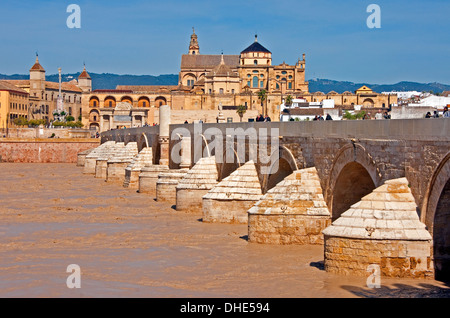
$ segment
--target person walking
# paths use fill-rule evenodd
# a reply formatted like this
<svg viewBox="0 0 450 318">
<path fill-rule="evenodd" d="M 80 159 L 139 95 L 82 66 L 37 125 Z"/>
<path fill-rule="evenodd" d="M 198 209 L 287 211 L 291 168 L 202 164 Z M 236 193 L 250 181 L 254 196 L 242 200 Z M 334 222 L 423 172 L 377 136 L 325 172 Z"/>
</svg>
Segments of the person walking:
<svg viewBox="0 0 450 318">
<path fill-rule="evenodd" d="M 444 107 L 443 118 L 450 118 L 450 111 L 449 111 L 447 106 Z"/>
</svg>

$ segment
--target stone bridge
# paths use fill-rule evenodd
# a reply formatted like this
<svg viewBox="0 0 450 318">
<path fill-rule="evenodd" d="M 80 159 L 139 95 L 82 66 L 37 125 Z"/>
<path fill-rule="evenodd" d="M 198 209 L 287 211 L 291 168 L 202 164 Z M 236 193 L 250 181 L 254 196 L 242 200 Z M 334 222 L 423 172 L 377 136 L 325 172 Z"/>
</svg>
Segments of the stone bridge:
<svg viewBox="0 0 450 318">
<path fill-rule="evenodd" d="M 418 227 L 411 230 L 420 237 L 402 237 L 403 226 L 406 212 L 393 218 L 401 225 L 397 228 L 382 217 L 377 219 L 393 231 L 377 240 L 384 244 L 368 247 L 374 250 L 373 255 L 362 255 L 367 246 L 358 245 L 362 239 L 371 240 L 372 233 L 377 233 L 378 226 L 363 225 L 366 231 L 360 235 L 339 235 L 340 241 L 329 240 L 325 230 L 325 267 L 331 271 L 345 273 L 349 270 L 363 274 L 367 268 L 349 265 L 359 261 L 355 255 L 367 258 L 385 252 L 387 241 L 407 242 L 398 249 L 407 251 L 394 256 L 375 258 L 361 263 L 372 262 L 381 266 L 382 275 L 391 276 L 431 277 L 435 272 L 437 277 L 449 277 L 450 268 L 450 119 L 430 119 L 346 121 L 294 122 L 199 124 L 170 125 L 169 132 L 160 137 L 160 126 L 109 131 L 102 134 L 102 142 L 108 141 L 137 142 L 139 150 L 147 146 L 153 149 L 153 163 L 157 164 L 166 158 L 170 169 L 191 168 L 203 157 L 216 156 L 217 182 L 227 179 L 253 157 L 262 196 L 266 196 L 291 175 L 295 172 L 310 168 L 315 168 L 323 199 L 329 212 L 330 220 L 336 228 L 345 219 L 346 213 L 378 192 L 387 191 L 384 201 L 412 201 L 415 215 L 407 218 L 418 218 L 417 223 L 423 224 L 430 236 L 420 235 Z M 347 224 L 347 228 L 356 228 L 359 221 L 369 224 L 370 216 Z M 269 152 L 265 151 L 266 161 L 261 163 L 261 145 L 266 145 Z M 375 211 L 397 211 L 395 206 L 388 209 L 381 208 Z M 430 245 L 429 251 L 421 244 L 424 240 Z M 339 263 L 338 259 L 345 259 L 347 266 Z M 232 161 L 224 159 L 227 154 L 231 154 Z M 390 219 L 394 214 L 387 213 L 385 218 Z M 403 265 L 392 265 L 400 259 Z M 389 191 L 382 187 L 389 183 Z M 243 131 L 244 142 L 239 142 Z M 241 132 L 240 137 L 235 137 L 237 132 Z M 255 131 L 258 138 L 252 138 Z M 249 216 L 249 232 L 251 221 Z"/>
</svg>

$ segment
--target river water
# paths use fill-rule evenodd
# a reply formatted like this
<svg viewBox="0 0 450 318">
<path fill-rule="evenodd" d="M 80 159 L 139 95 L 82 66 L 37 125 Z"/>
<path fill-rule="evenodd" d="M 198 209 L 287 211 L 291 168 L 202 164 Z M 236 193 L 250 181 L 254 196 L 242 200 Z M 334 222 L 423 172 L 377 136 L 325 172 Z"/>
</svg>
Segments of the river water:
<svg viewBox="0 0 450 318">
<path fill-rule="evenodd" d="M 390 279 L 382 278 L 381 288 L 373 289 L 366 286 L 366 277 L 348 277 L 326 273 L 323 268 L 323 246 L 281 246 L 256 244 L 247 242 L 247 225 L 212 224 L 201 222 L 201 214 L 177 212 L 167 203 L 156 202 L 153 195 L 142 194 L 82 173 L 82 169 L 74 164 L 21 164 L 1 163 L 0 171 L 0 297 L 151 297 L 170 298 L 174 297 L 301 298 L 394 297 L 450 297 L 449 285 L 433 280 Z M 70 273 L 66 271 L 69 264 L 77 264 L 81 270 L 81 288 L 69 289 L 65 283 Z"/>
</svg>

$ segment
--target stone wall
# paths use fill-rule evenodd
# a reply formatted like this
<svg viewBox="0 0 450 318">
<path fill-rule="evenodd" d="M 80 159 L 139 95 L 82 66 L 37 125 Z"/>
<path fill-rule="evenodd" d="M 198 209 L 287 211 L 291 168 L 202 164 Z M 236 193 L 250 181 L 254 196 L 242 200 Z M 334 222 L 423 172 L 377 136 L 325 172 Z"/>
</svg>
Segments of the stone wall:
<svg viewBox="0 0 450 318">
<path fill-rule="evenodd" d="M 414 107 L 398 106 L 396 107 L 392 107 L 390 114 L 392 119 L 407 119 L 420 118 L 424 118 L 428 111 L 432 114 L 437 109 L 433 107 Z"/>
<path fill-rule="evenodd" d="M 323 244 L 323 239 L 322 230 L 328 226 L 331 222 L 330 217 L 320 216 L 313 216 L 294 214 L 275 214 L 265 215 L 248 213 L 249 242 L 253 242 L 267 244 L 297 244 L 301 245 L 308 244 Z"/>
<path fill-rule="evenodd" d="M 96 147 L 101 143 L 99 139 L 90 139 L 0 139 L 0 156 L 2 162 L 29 163 L 77 163 L 77 153 Z"/>
<path fill-rule="evenodd" d="M 325 268 L 327 272 L 346 275 L 368 276 L 368 266 L 374 264 L 380 266 L 381 276 L 404 278 L 433 278 L 433 266 L 431 260 L 431 243 L 426 241 L 365 240 L 337 237 L 329 237 L 325 236 Z"/>
<path fill-rule="evenodd" d="M 57 128 L 41 128 L 38 127 L 34 128 L 9 128 L 7 134 L 5 129 L 0 135 L 1 137 L 12 138 L 68 138 L 89 138 L 94 137 L 95 131 L 84 129 Z"/>
</svg>

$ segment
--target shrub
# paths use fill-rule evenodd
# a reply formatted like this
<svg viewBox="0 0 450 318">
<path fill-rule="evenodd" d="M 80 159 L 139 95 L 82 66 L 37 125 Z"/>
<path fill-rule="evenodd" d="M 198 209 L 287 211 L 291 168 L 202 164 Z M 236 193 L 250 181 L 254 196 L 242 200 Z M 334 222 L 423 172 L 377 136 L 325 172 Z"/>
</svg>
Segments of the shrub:
<svg viewBox="0 0 450 318">
<path fill-rule="evenodd" d="M 33 120 L 29 120 L 28 123 L 29 126 L 34 127 L 41 125 L 41 124 L 44 125 L 46 124 L 46 121 L 43 119 L 31 119 Z"/>
</svg>

